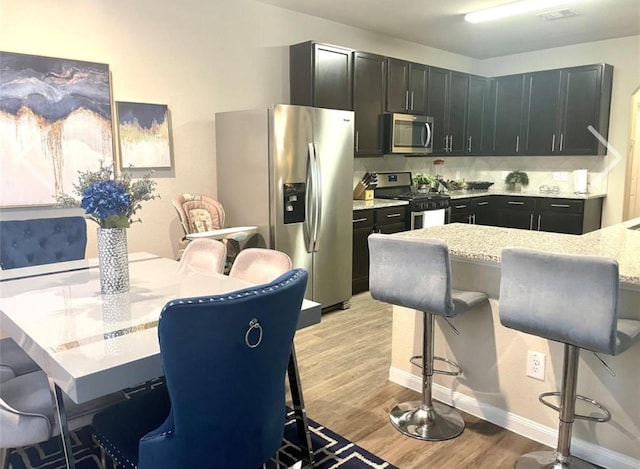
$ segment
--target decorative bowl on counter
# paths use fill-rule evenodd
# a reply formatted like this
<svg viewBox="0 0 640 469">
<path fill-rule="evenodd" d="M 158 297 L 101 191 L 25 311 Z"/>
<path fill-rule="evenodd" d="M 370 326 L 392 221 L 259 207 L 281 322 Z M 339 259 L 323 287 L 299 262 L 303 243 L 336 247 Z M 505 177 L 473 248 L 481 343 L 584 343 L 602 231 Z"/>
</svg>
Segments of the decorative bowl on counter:
<svg viewBox="0 0 640 469">
<path fill-rule="evenodd" d="M 485 181 L 467 181 L 466 184 L 466 189 L 473 190 L 485 190 L 487 189 L 494 184 L 493 182 Z"/>
</svg>

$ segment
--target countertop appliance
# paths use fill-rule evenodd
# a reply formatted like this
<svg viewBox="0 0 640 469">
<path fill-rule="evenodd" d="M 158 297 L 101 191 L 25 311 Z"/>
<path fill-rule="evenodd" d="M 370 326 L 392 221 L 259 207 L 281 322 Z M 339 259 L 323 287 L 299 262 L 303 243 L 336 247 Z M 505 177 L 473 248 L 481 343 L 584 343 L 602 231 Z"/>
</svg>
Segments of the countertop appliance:
<svg viewBox="0 0 640 469">
<path fill-rule="evenodd" d="M 354 112 L 280 104 L 265 109 L 216 113 L 216 141 L 218 198 L 225 208 L 228 224 L 232 226 L 255 225 L 264 238 L 267 247 L 283 251 L 291 257 L 294 267 L 304 268 L 309 274 L 306 297 L 321 304 L 324 311 L 335 307 L 348 308 L 351 295 L 352 255 L 352 201 L 354 130 Z"/>
<path fill-rule="evenodd" d="M 404 200 L 409 201 L 410 219 L 410 228 L 411 230 L 433 226 L 443 225 L 446 221 L 450 205 L 450 197 L 448 194 L 435 192 L 421 193 L 417 192 L 412 184 L 412 174 L 408 171 L 402 171 L 398 172 L 378 172 L 378 184 L 373 194 L 377 198 Z"/>
<path fill-rule="evenodd" d="M 404 154 L 408 156 L 418 156 L 432 153 L 433 149 L 433 129 L 434 121 L 433 117 L 398 113 L 391 113 L 383 115 L 385 152 L 392 154 Z"/>
</svg>

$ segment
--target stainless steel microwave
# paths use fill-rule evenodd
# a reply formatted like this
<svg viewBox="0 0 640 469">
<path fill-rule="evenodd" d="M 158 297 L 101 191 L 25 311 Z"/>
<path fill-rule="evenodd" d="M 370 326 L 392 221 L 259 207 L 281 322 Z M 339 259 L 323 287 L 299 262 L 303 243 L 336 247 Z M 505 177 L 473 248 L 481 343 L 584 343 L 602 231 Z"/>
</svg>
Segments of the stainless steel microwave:
<svg viewBox="0 0 640 469">
<path fill-rule="evenodd" d="M 384 114 L 383 120 L 384 128 L 385 152 L 392 154 L 402 154 L 418 156 L 432 153 L 433 149 L 433 117 L 407 114 L 394 113 Z"/>
</svg>

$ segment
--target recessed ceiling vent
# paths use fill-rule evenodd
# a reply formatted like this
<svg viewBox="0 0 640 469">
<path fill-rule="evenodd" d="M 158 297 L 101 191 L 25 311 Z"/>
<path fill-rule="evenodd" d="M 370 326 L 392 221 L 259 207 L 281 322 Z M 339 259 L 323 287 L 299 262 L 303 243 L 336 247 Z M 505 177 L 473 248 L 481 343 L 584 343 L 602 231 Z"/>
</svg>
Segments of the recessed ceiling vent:
<svg viewBox="0 0 640 469">
<path fill-rule="evenodd" d="M 560 10 L 554 11 L 538 14 L 537 16 L 542 19 L 546 21 L 550 21 L 567 18 L 577 16 L 577 13 L 569 9 L 562 9 Z"/>
</svg>

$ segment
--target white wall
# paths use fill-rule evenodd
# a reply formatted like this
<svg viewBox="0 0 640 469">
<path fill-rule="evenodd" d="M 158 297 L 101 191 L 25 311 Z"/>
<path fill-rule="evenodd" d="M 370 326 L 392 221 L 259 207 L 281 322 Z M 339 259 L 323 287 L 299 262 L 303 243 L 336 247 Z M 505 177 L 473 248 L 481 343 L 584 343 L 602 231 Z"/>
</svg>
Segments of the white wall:
<svg viewBox="0 0 640 469">
<path fill-rule="evenodd" d="M 170 110 L 175 168 L 154 173 L 162 199 L 147 202 L 139 213 L 144 222 L 130 227 L 128 241 L 130 251 L 144 250 L 170 257 L 175 255 L 182 232 L 171 204 L 174 195 L 184 192 L 201 192 L 216 196 L 215 145 L 214 116 L 216 112 L 266 106 L 273 103 L 289 102 L 288 45 L 311 39 L 471 72 L 476 63 L 471 59 L 247 0 L 184 0 L 177 2 L 138 0 L 109 2 L 105 0 L 3 0 L 0 4 L 0 50 L 5 51 L 106 63 L 111 65 L 113 100 L 167 104 Z M 90 227 L 87 255 L 96 256 L 94 228 Z"/>
</svg>

